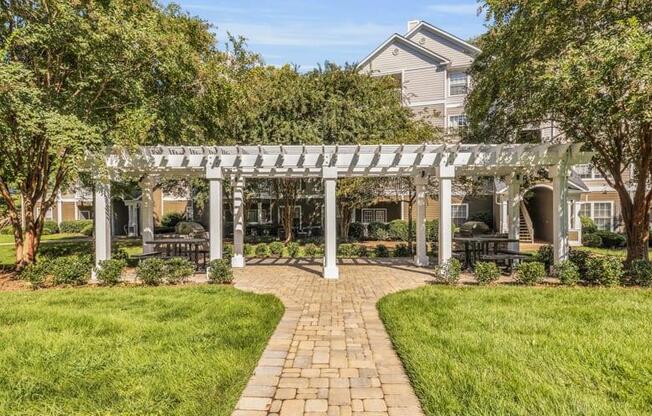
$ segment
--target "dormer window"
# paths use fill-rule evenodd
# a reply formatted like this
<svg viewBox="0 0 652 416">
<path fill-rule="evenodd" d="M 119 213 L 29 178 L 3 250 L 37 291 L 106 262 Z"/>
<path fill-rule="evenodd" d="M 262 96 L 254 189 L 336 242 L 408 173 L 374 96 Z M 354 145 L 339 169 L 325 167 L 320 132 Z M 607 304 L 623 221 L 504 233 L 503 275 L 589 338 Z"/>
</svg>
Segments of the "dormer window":
<svg viewBox="0 0 652 416">
<path fill-rule="evenodd" d="M 468 90 L 468 75 L 464 72 L 452 72 L 449 77 L 449 81 L 450 95 L 452 96 L 459 95 L 463 95 L 467 94 Z"/>
</svg>

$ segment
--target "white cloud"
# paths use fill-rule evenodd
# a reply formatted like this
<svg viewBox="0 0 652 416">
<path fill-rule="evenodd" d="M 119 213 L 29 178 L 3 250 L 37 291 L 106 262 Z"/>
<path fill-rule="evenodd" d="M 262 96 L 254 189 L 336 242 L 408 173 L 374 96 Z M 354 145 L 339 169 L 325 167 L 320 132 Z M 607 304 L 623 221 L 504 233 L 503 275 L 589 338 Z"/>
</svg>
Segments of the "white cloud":
<svg viewBox="0 0 652 416">
<path fill-rule="evenodd" d="M 477 15 L 480 7 L 477 3 L 445 3 L 441 4 L 434 4 L 428 6 L 428 10 L 433 12 L 446 14 L 465 15 Z"/>
</svg>

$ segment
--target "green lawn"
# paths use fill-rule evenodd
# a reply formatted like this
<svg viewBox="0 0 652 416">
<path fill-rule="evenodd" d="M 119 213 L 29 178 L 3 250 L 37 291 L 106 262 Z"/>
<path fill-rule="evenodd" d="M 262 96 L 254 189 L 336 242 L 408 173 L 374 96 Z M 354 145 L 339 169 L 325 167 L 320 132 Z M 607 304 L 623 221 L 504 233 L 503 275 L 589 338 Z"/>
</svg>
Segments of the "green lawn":
<svg viewBox="0 0 652 416">
<path fill-rule="evenodd" d="M 42 235 L 42 241 L 70 240 L 71 239 L 87 239 L 88 237 L 81 234 L 67 233 L 58 233 L 56 234 Z M 14 244 L 14 239 L 13 235 L 0 234 L 0 244 Z"/>
<path fill-rule="evenodd" d="M 631 289 L 491 287 L 469 287 L 457 288 L 430 286 L 387 296 L 378 305 L 382 318 L 428 415 L 633 415 L 652 414 L 652 291 Z"/>
<path fill-rule="evenodd" d="M 230 287 L 174 287 L 55 290 L 0 294 L 0 415 L 230 415 L 269 337 L 284 311 L 280 301 L 273 297 L 242 292 Z"/>
</svg>

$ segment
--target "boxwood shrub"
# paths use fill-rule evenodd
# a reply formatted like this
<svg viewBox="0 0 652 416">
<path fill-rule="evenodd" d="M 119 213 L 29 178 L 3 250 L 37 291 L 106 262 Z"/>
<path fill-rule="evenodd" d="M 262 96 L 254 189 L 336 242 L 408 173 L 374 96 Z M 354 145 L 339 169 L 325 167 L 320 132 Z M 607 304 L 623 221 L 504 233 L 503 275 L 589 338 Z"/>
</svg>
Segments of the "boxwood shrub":
<svg viewBox="0 0 652 416">
<path fill-rule="evenodd" d="M 569 260 L 564 260 L 558 264 L 555 268 L 555 274 L 557 278 L 559 278 L 561 284 L 566 285 L 576 285 L 579 281 L 581 277 L 580 275 L 579 268 L 573 261 Z"/>
<path fill-rule="evenodd" d="M 476 262 L 474 268 L 474 274 L 477 281 L 481 284 L 488 284 L 496 281 L 500 276 L 500 271 L 498 267 L 495 263 L 491 262 Z"/>
<path fill-rule="evenodd" d="M 230 262 L 229 262 L 224 259 L 217 259 L 213 260 L 209 263 L 208 276 L 210 283 L 228 283 L 232 282 L 233 278 L 233 274 Z"/>
<path fill-rule="evenodd" d="M 354 222 L 349 225 L 348 235 L 349 239 L 355 241 L 359 241 L 363 240 L 365 236 L 365 232 L 366 228 L 364 224 L 358 222 Z"/>
<path fill-rule="evenodd" d="M 383 241 L 389 239 L 388 225 L 384 223 L 378 222 L 372 222 L 367 225 L 368 237 L 372 240 L 378 240 Z"/>
<path fill-rule="evenodd" d="M 391 240 L 400 241 L 408 241 L 409 237 L 409 227 L 408 222 L 403 220 L 398 219 L 390 222 L 388 226 L 388 235 Z"/>
<path fill-rule="evenodd" d="M 448 284 L 456 284 L 459 280 L 461 272 L 461 264 L 459 260 L 455 258 L 451 258 L 442 264 L 436 267 L 436 277 L 440 280 Z"/>
<path fill-rule="evenodd" d="M 124 259 L 116 258 L 112 258 L 100 262 L 98 267 L 95 268 L 96 276 L 97 280 L 102 284 L 108 286 L 112 286 L 118 284 L 120 281 L 122 273 L 127 264 Z"/>
<path fill-rule="evenodd" d="M 320 247 L 313 243 L 309 243 L 304 246 L 304 254 L 308 257 L 314 257 L 318 256 L 321 252 L 321 251 Z"/>
<path fill-rule="evenodd" d="M 53 283 L 56 285 L 82 285 L 88 283 L 93 266 L 93 261 L 91 255 L 73 255 L 71 256 L 59 257 L 49 260 L 50 272 L 53 278 Z"/>
<path fill-rule="evenodd" d="M 518 265 L 516 269 L 515 277 L 516 281 L 524 284 L 531 285 L 538 283 L 542 281 L 546 274 L 545 264 L 535 261 L 533 262 L 523 262 Z"/>
<path fill-rule="evenodd" d="M 643 260 L 636 260 L 631 263 L 628 272 L 629 283 L 633 284 L 647 287 L 652 286 L 652 265 L 649 261 Z"/>
<path fill-rule="evenodd" d="M 389 252 L 388 247 L 382 244 L 378 244 L 375 248 L 374 250 L 375 256 L 380 258 L 389 257 Z"/>
<path fill-rule="evenodd" d="M 158 258 L 148 258 L 141 261 L 136 270 L 136 277 L 145 284 L 151 286 L 155 286 L 163 283 L 167 272 L 165 260 Z"/>
<path fill-rule="evenodd" d="M 55 221 L 50 220 L 46 220 L 43 226 L 42 235 L 46 235 L 55 234 L 59 233 L 59 227 L 57 222 Z"/>
<path fill-rule="evenodd" d="M 602 239 L 599 234 L 592 233 L 588 233 L 590 234 L 583 234 L 582 237 L 582 245 L 586 246 L 587 247 L 602 247 L 603 241 L 602 243 Z"/>
<path fill-rule="evenodd" d="M 61 233 L 70 233 L 81 234 L 84 229 L 89 226 L 92 231 L 93 224 L 93 220 L 88 220 L 85 219 L 81 220 L 62 221 L 59 228 Z"/>
<path fill-rule="evenodd" d="M 33 263 L 31 263 L 21 270 L 20 274 L 20 278 L 30 283 L 32 289 L 36 289 L 41 288 L 46 286 L 46 279 L 48 275 L 48 271 L 49 267 L 47 259 Z"/>
<path fill-rule="evenodd" d="M 300 255 L 301 248 L 299 243 L 295 242 L 290 242 L 286 244 L 286 249 L 289 257 L 294 258 L 299 257 Z"/>
<path fill-rule="evenodd" d="M 622 261 L 619 258 L 611 256 L 591 256 L 588 262 L 588 272 L 586 278 L 590 283 L 608 286 L 612 286 L 620 284 L 624 275 L 624 270 Z"/>
<path fill-rule="evenodd" d="M 273 241 L 275 242 L 272 242 L 268 245 L 270 253 L 275 256 L 280 258 L 283 254 L 285 247 L 285 246 L 282 242 L 278 241 Z"/>
<path fill-rule="evenodd" d="M 397 244 L 394 249 L 393 253 L 394 257 L 408 257 L 411 255 L 411 251 L 408 245 L 406 244 Z"/>
<path fill-rule="evenodd" d="M 270 251 L 269 246 L 265 243 L 260 243 L 256 245 L 255 252 L 255 253 L 257 257 L 269 257 L 270 255 Z"/>
<path fill-rule="evenodd" d="M 165 277 L 167 282 L 173 284 L 181 283 L 185 281 L 193 275 L 195 271 L 195 265 L 189 260 L 185 258 L 176 257 L 170 259 L 166 261 L 166 270 Z"/>
</svg>

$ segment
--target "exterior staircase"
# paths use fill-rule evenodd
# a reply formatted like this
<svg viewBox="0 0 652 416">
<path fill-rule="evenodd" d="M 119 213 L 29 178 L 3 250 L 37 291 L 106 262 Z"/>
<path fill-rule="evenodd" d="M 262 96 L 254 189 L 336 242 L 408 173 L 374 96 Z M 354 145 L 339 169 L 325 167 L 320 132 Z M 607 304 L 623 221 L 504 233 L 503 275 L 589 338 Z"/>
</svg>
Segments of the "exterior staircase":
<svg viewBox="0 0 652 416">
<path fill-rule="evenodd" d="M 521 202 L 520 210 L 519 239 L 520 242 L 529 243 L 533 243 L 534 241 L 532 221 L 531 220 L 525 204 Z"/>
</svg>

